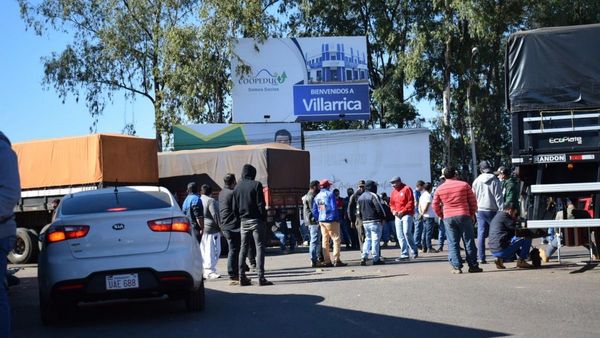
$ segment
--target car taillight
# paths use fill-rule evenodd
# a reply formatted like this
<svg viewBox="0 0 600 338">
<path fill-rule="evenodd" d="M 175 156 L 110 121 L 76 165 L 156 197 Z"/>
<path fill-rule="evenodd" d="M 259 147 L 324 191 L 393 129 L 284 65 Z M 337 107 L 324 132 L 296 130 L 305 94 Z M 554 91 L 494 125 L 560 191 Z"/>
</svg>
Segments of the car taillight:
<svg viewBox="0 0 600 338">
<path fill-rule="evenodd" d="M 53 243 L 71 239 L 81 238 L 87 235 L 90 227 L 86 225 L 71 225 L 67 226 L 60 226 L 50 227 L 48 231 L 47 238 L 47 243 Z"/>
<path fill-rule="evenodd" d="M 187 218 L 179 217 L 174 218 L 170 218 L 148 221 L 148 225 L 151 230 L 157 232 L 184 232 L 191 233 L 191 227 L 189 222 Z"/>
</svg>

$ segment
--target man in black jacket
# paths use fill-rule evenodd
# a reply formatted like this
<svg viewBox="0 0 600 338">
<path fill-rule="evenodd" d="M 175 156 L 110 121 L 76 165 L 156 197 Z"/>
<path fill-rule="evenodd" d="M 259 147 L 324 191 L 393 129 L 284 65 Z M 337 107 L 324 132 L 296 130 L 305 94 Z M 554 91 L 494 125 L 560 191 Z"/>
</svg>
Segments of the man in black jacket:
<svg viewBox="0 0 600 338">
<path fill-rule="evenodd" d="M 519 256 L 517 263 L 517 268 L 531 268 L 532 266 L 526 262 L 531 246 L 532 241 L 529 239 L 515 236 L 516 227 L 515 223 L 518 213 L 518 207 L 511 202 L 503 204 L 503 210 L 495 215 L 490 224 L 490 229 L 488 243 L 489 248 L 493 255 L 496 259 L 495 264 L 498 269 L 505 269 L 504 262 L 512 259 L 515 253 Z"/>
<path fill-rule="evenodd" d="M 230 280 L 236 283 L 239 279 L 238 266 L 239 255 L 241 243 L 240 228 L 240 223 L 233 210 L 233 190 L 236 184 L 235 174 L 228 173 L 224 178 L 224 186 L 220 193 L 218 198 L 219 202 L 219 209 L 221 221 L 221 227 L 223 234 L 227 241 L 228 245 L 228 256 L 227 267 Z"/>
<path fill-rule="evenodd" d="M 385 212 L 377 194 L 377 184 L 373 181 L 370 180 L 366 182 L 365 191 L 357 200 L 358 206 L 365 232 L 365 240 L 363 248 L 361 263 L 362 266 L 366 265 L 367 260 L 370 252 L 372 252 L 373 260 L 373 265 L 380 265 L 385 263 L 380 257 L 380 243 L 382 231 L 382 225 L 386 217 Z"/>
<path fill-rule="evenodd" d="M 356 246 L 353 240 L 352 244 L 354 249 L 361 250 L 361 244 L 365 241 L 364 232 L 361 216 L 358 212 L 357 203 L 359 197 L 365 190 L 365 181 L 360 179 L 357 191 L 351 195 L 349 200 L 347 210 L 346 210 L 349 221 L 350 219 L 351 230 L 355 231 L 357 236 Z"/>
<path fill-rule="evenodd" d="M 246 259 L 250 242 L 250 237 L 253 237 L 257 255 L 257 271 L 259 279 L 259 285 L 264 286 L 273 284 L 264 277 L 264 259 L 266 239 L 266 214 L 265 203 L 262 184 L 254 180 L 256 176 L 256 170 L 251 164 L 244 164 L 242 171 L 242 180 L 238 183 L 233 192 L 233 210 L 241 225 L 241 247 L 238 264 L 239 268 L 239 281 L 241 286 L 251 285 L 250 279 L 246 277 L 244 263 Z"/>
</svg>

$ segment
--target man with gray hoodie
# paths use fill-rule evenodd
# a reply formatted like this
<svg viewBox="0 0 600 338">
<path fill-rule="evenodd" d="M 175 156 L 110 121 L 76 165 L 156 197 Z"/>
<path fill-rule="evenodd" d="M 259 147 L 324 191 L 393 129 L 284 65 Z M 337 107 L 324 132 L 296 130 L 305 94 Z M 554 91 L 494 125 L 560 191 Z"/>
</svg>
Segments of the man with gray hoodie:
<svg viewBox="0 0 600 338">
<path fill-rule="evenodd" d="M 502 185 L 498 178 L 493 174 L 493 170 L 489 162 L 484 160 L 479 163 L 481 174 L 473 181 L 472 189 L 476 197 L 477 203 L 477 211 L 476 215 L 477 221 L 477 237 L 478 259 L 481 264 L 486 264 L 485 245 L 485 240 L 489 234 L 490 223 L 498 211 L 503 209 L 504 200 L 502 190 Z"/>
<path fill-rule="evenodd" d="M 0 337 L 9 337 L 11 329 L 10 309 L 7 292 L 5 284 L 7 267 L 7 255 L 14 247 L 16 240 L 16 224 L 13 211 L 15 206 L 19 200 L 21 192 L 17 158 L 15 152 L 12 150 L 10 140 L 0 131 Z"/>
</svg>

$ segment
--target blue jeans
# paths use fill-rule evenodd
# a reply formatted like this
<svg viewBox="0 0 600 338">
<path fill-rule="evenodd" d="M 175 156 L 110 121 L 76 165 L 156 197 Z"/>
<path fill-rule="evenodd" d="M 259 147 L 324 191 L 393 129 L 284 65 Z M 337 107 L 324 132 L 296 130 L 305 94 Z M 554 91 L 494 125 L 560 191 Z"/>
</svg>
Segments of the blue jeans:
<svg viewBox="0 0 600 338">
<path fill-rule="evenodd" d="M 345 220 L 341 220 L 340 223 L 341 233 L 344 244 L 346 244 L 348 247 L 351 243 L 349 229 L 349 225 L 347 221 Z"/>
<path fill-rule="evenodd" d="M 396 233 L 400 242 L 401 254 L 400 258 L 405 258 L 409 257 L 409 252 L 413 251 L 412 252 L 414 257 L 418 257 L 418 251 L 416 246 L 414 242 L 414 238 L 412 233 L 413 219 L 412 215 L 405 215 L 401 218 L 395 216 L 395 221 Z"/>
<path fill-rule="evenodd" d="M 290 251 L 295 249 L 296 240 L 294 235 L 291 230 L 292 229 L 286 229 L 282 231 L 277 231 L 274 233 L 275 237 L 279 240 L 281 249 L 283 252 L 286 248 L 286 245 L 289 240 Z"/>
<path fill-rule="evenodd" d="M 363 247 L 362 259 L 366 260 L 371 252 L 373 257 L 373 262 L 376 262 L 380 260 L 380 242 L 382 230 L 382 224 L 378 221 L 364 221 L 363 224 L 365 231 L 365 241 Z"/>
<path fill-rule="evenodd" d="M 382 231 L 382 241 L 386 243 L 391 240 L 392 233 L 397 239 L 397 237 L 395 234 L 395 229 L 394 222 L 392 221 L 387 221 L 383 224 Z"/>
<path fill-rule="evenodd" d="M 476 215 L 477 221 L 478 232 L 477 237 L 478 258 L 481 262 L 485 261 L 486 254 L 485 253 L 485 239 L 488 237 L 490 224 L 497 212 L 495 211 L 477 211 Z"/>
<path fill-rule="evenodd" d="M 306 242 L 310 241 L 310 232 L 308 227 L 306 224 L 302 223 L 300 226 L 300 233 L 302 237 L 302 242 L 306 241 Z"/>
<path fill-rule="evenodd" d="M 422 243 L 422 247 L 429 250 L 433 249 L 431 241 L 432 241 L 433 232 L 435 224 L 434 218 L 429 217 L 425 217 L 424 219 L 423 217 L 424 233 Z"/>
<path fill-rule="evenodd" d="M 310 234 L 309 251 L 309 255 L 313 263 L 316 263 L 318 259 L 318 254 L 321 247 L 321 232 L 319 224 L 312 224 L 308 226 Z"/>
<path fill-rule="evenodd" d="M 446 232 L 444 222 L 441 218 L 439 221 L 438 228 L 438 250 L 443 250 L 444 244 L 447 238 L 446 236 Z"/>
<path fill-rule="evenodd" d="M 415 222 L 414 241 L 418 249 L 422 249 L 423 248 L 422 244 L 423 238 L 424 223 L 423 219 L 420 219 Z"/>
<path fill-rule="evenodd" d="M 477 258 L 477 248 L 475 244 L 473 224 L 472 220 L 470 216 L 455 216 L 455 217 L 444 218 L 444 222 L 448 239 L 448 245 L 449 261 L 454 268 L 462 268 L 463 266 L 460 254 L 460 246 L 459 246 L 461 238 L 462 238 L 465 244 L 466 256 L 466 260 L 469 267 L 478 267 Z"/>
<path fill-rule="evenodd" d="M 11 326 L 10 307 L 8 299 L 7 291 L 5 288 L 5 283 L 7 272 L 7 255 L 14 247 L 16 240 L 15 236 L 0 238 L 0 337 L 10 337 Z"/>
<path fill-rule="evenodd" d="M 501 251 L 499 252 L 492 252 L 492 256 L 501 258 L 504 260 L 511 260 L 513 256 L 516 252 L 520 258 L 525 260 L 528 257 L 532 243 L 532 240 L 519 237 L 513 237 L 509 246 Z"/>
</svg>

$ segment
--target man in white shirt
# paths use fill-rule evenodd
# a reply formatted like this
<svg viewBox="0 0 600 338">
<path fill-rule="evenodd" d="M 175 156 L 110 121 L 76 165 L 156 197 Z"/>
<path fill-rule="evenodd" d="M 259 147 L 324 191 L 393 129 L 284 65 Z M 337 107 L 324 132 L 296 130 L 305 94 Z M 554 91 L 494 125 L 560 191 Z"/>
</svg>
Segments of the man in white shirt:
<svg viewBox="0 0 600 338">
<path fill-rule="evenodd" d="M 423 190 L 419 199 L 418 208 L 419 214 L 422 218 L 424 226 L 424 233 L 422 243 L 423 252 L 436 253 L 439 252 L 432 247 L 431 241 L 435 224 L 435 214 L 432 208 L 432 197 L 431 193 L 432 189 L 432 182 L 428 182 L 423 185 Z"/>
</svg>

